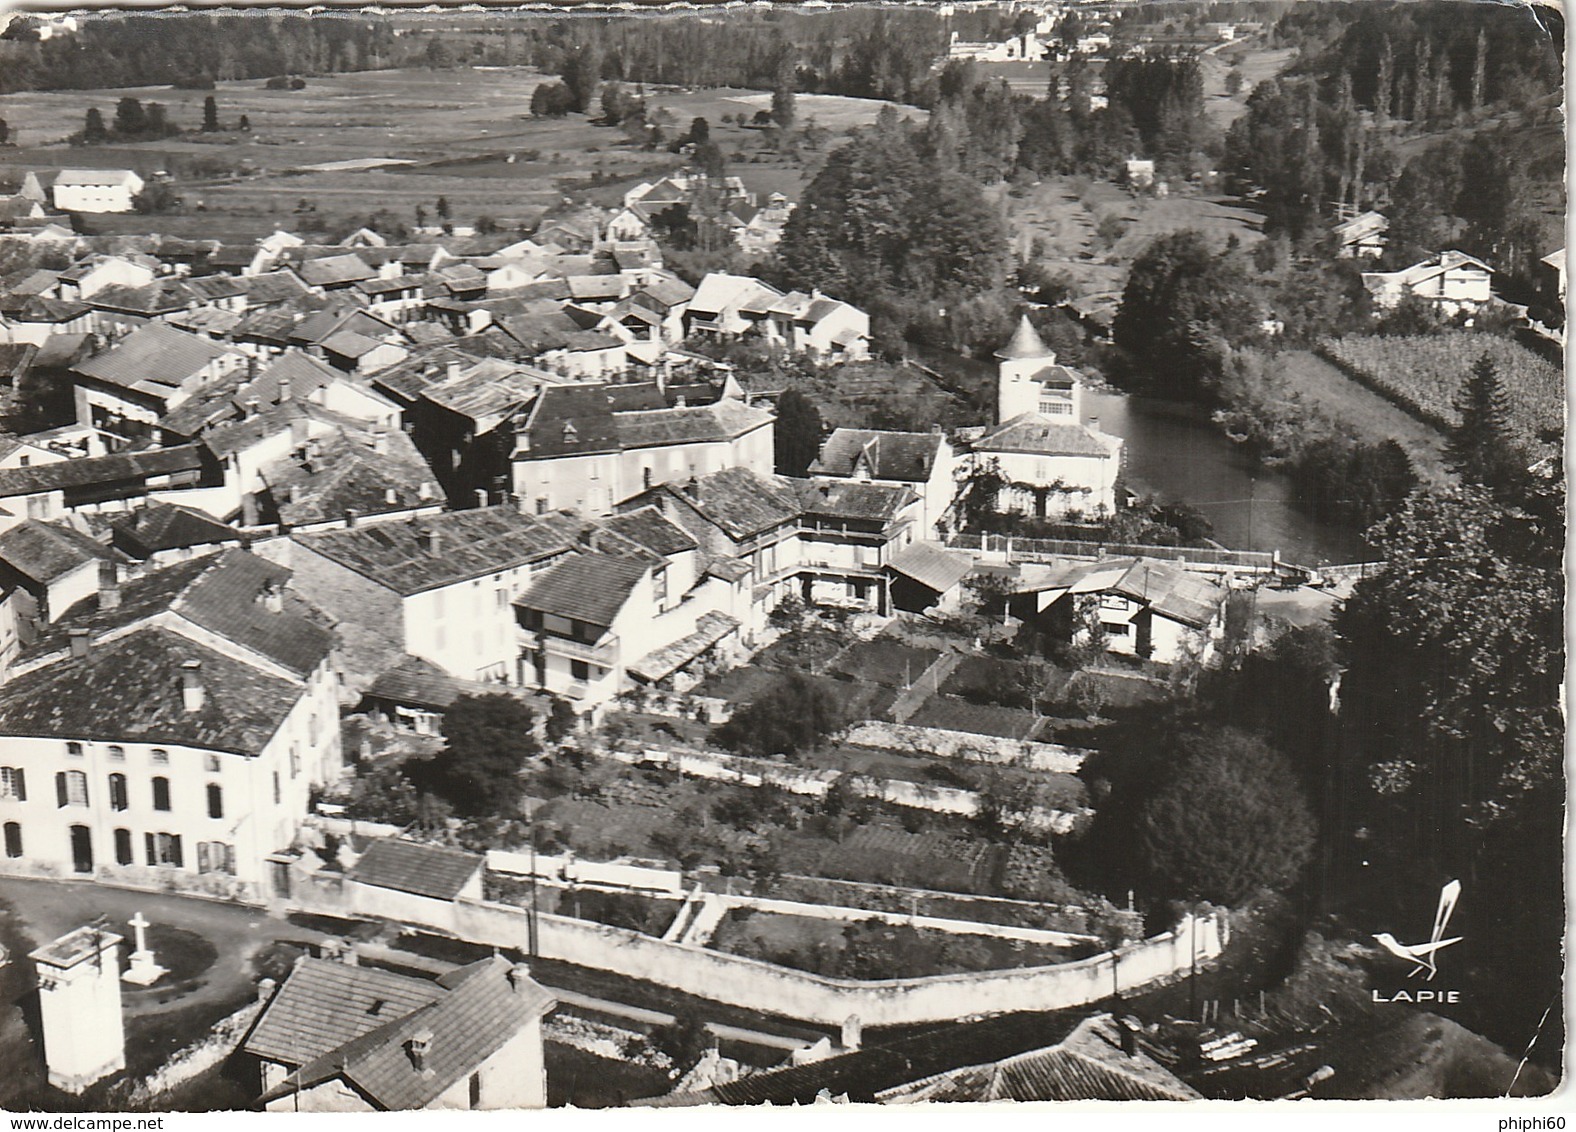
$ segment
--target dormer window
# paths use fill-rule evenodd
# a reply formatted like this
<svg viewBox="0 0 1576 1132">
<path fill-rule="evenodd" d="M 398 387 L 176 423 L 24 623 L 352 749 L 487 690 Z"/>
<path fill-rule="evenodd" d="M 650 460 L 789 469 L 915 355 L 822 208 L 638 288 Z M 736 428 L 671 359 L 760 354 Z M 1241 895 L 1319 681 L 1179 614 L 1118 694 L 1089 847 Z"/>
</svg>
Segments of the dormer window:
<svg viewBox="0 0 1576 1132">
<path fill-rule="evenodd" d="M 577 431 L 572 422 L 565 422 L 563 429 L 563 441 L 567 444 L 572 444 L 577 442 L 578 438 Z"/>
</svg>

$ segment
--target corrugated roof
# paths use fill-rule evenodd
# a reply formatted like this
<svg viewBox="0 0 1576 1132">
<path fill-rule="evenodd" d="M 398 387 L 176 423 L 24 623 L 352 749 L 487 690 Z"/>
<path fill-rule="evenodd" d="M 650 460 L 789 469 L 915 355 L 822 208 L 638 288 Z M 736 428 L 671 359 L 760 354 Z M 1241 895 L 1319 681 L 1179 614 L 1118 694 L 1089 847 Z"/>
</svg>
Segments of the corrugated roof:
<svg viewBox="0 0 1576 1132">
<path fill-rule="evenodd" d="M 299 544 L 404 596 L 541 560 L 566 551 L 574 545 L 573 526 L 557 516 L 525 516 L 506 506 L 435 515 L 405 523 L 381 523 L 344 530 L 292 535 Z M 438 545 L 432 549 L 423 549 L 422 532 L 437 533 Z"/>
<path fill-rule="evenodd" d="M 364 884 L 445 900 L 454 900 L 466 885 L 472 881 L 486 863 L 483 856 L 456 849 L 395 838 L 383 838 L 373 842 L 346 875 L 347 879 Z"/>
<path fill-rule="evenodd" d="M 973 568 L 973 561 L 968 554 L 950 551 L 935 542 L 916 541 L 898 552 L 887 564 L 887 569 L 919 582 L 938 593 L 945 593 L 960 582 Z"/>
<path fill-rule="evenodd" d="M 356 1037 L 381 1027 L 444 995 L 444 989 L 435 982 L 325 959 L 306 958 L 301 960 L 264 1010 L 242 1047 L 248 1054 L 293 1066 L 302 1066 Z"/>
<path fill-rule="evenodd" d="M 602 627 L 611 626 L 637 584 L 650 568 L 650 563 L 601 553 L 585 553 L 571 556 L 556 564 L 539 578 L 514 603 L 517 607 L 552 614 Z"/>
<path fill-rule="evenodd" d="M 86 657 L 64 659 L 16 677 L 0 688 L 0 734 L 111 742 L 186 745 L 247 755 L 259 754 L 306 692 L 301 685 L 270 675 L 169 630 L 147 626 L 115 640 L 93 646 Z M 185 710 L 182 663 L 197 659 L 206 700 L 199 711 Z"/>
</svg>

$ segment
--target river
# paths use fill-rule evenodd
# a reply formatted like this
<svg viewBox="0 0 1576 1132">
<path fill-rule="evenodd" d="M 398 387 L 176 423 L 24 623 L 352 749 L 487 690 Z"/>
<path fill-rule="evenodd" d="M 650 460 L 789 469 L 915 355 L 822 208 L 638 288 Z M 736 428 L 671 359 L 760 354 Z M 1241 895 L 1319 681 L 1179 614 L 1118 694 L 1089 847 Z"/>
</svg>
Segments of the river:
<svg viewBox="0 0 1576 1132">
<path fill-rule="evenodd" d="M 1259 467 L 1196 407 L 1118 392 L 1084 390 L 1084 417 L 1099 417 L 1101 428 L 1126 440 L 1125 480 L 1132 491 L 1196 506 L 1213 523 L 1215 540 L 1228 548 L 1280 552 L 1286 561 L 1302 565 L 1364 561 L 1373 557 L 1359 534 L 1341 526 L 1318 522 L 1294 505 L 1292 484 L 1286 476 Z M 973 387 L 985 380 L 994 381 L 994 366 L 963 357 L 934 351 L 915 352 L 923 362 Z"/>
</svg>

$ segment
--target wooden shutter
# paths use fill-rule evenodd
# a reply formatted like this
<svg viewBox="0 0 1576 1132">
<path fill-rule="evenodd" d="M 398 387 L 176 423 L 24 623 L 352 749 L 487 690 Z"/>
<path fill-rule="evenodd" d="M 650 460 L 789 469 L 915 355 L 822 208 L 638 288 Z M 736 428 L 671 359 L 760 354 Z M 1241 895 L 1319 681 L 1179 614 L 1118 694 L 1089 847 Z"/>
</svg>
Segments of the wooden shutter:
<svg viewBox="0 0 1576 1132">
<path fill-rule="evenodd" d="M 66 772 L 57 772 L 55 777 L 57 790 L 57 808 L 65 808 L 68 804 L 68 790 Z"/>
</svg>

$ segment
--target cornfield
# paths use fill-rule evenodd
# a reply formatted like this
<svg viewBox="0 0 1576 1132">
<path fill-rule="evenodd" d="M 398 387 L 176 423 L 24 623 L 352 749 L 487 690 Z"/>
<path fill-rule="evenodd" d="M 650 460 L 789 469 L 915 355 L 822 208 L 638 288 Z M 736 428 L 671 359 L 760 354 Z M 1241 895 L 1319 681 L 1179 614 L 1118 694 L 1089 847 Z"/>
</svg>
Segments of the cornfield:
<svg viewBox="0 0 1576 1132">
<path fill-rule="evenodd" d="M 1439 428 L 1450 429 L 1460 422 L 1454 403 L 1476 364 L 1486 353 L 1494 363 L 1505 392 L 1510 426 L 1519 440 L 1530 448 L 1544 447 L 1544 437 L 1560 435 L 1563 429 L 1565 397 L 1562 373 L 1553 365 L 1514 341 L 1497 335 L 1470 331 L 1454 331 L 1432 336 L 1354 336 L 1322 341 L 1319 352 L 1349 375 Z"/>
</svg>

